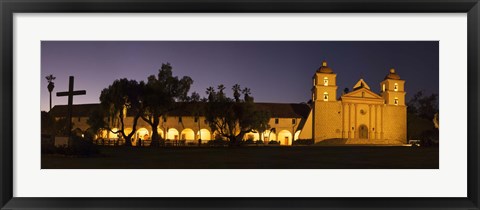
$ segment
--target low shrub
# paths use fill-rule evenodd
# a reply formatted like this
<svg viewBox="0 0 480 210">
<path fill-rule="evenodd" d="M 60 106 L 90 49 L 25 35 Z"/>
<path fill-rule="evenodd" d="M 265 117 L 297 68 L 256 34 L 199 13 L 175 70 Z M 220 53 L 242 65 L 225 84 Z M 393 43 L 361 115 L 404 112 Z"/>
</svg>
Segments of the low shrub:
<svg viewBox="0 0 480 210">
<path fill-rule="evenodd" d="M 44 154 L 50 154 L 55 153 L 55 149 L 53 140 L 51 135 L 43 134 L 41 136 L 41 153 Z"/>
<path fill-rule="evenodd" d="M 245 141 L 244 140 L 243 144 L 255 144 L 254 140 L 253 139 L 249 139 Z"/>
<path fill-rule="evenodd" d="M 279 141 L 275 141 L 271 140 L 271 142 L 270 140 L 268 144 L 271 145 L 278 145 L 281 143 Z"/>
<path fill-rule="evenodd" d="M 312 139 L 297 139 L 299 140 L 295 140 L 293 143 L 293 145 L 312 145 L 314 144 L 314 140 Z"/>
<path fill-rule="evenodd" d="M 224 140 L 218 139 L 214 140 L 211 140 L 207 142 L 207 145 L 212 146 L 227 146 L 229 142 Z"/>
<path fill-rule="evenodd" d="M 89 156 L 98 155 L 100 152 L 97 145 L 93 144 L 92 141 L 85 140 L 84 138 L 76 136 L 73 136 L 69 142 L 69 146 L 63 146 L 55 147 L 55 152 L 53 153 L 71 156 Z"/>
<path fill-rule="evenodd" d="M 54 145 L 52 144 L 47 144 L 42 142 L 41 149 L 41 154 L 54 154 L 56 151 L 56 149 Z"/>
</svg>

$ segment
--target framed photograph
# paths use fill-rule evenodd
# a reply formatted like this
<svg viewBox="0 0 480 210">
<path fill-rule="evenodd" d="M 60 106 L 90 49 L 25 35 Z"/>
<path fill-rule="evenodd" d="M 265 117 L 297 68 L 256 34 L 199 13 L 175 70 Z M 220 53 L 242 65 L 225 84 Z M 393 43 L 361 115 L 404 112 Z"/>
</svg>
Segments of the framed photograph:
<svg viewBox="0 0 480 210">
<path fill-rule="evenodd" d="M 2 9 L 1 146 L 1 209 L 101 208 L 158 209 L 183 208 L 260 209 L 279 208 L 298 209 L 307 208 L 330 209 L 381 208 L 404 209 L 478 209 L 478 1 L 383 1 L 312 1 L 304 2 L 282 1 L 179 1 L 106 1 L 41 1 L 3 1 L 0 5 Z"/>
</svg>

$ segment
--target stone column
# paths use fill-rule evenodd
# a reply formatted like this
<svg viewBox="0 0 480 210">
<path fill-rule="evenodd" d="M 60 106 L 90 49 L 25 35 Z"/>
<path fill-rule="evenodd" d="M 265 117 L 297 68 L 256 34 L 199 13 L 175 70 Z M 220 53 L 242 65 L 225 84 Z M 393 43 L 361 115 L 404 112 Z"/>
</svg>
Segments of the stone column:
<svg viewBox="0 0 480 210">
<path fill-rule="evenodd" d="M 355 138 L 353 139 L 358 138 L 357 123 L 357 104 L 353 104 L 353 107 L 355 107 L 355 121 L 353 125 L 354 126 L 353 133 L 353 138 Z"/>
<path fill-rule="evenodd" d="M 378 139 L 378 105 L 375 105 L 374 109 L 375 107 L 375 132 L 374 130 L 375 134 L 375 139 Z"/>
<path fill-rule="evenodd" d="M 369 105 L 369 109 L 368 113 L 369 115 L 369 119 L 368 134 L 369 134 L 368 139 L 373 139 L 372 136 L 373 132 L 372 134 L 372 111 L 371 113 L 372 107 L 371 109 L 372 105 Z"/>
<path fill-rule="evenodd" d="M 381 108 L 381 131 L 380 136 L 383 141 L 384 138 L 384 112 L 383 114 L 384 110 L 385 105 L 384 104 Z"/>
<path fill-rule="evenodd" d="M 342 115 L 341 119 L 342 121 L 342 138 L 345 138 L 345 110 L 344 105 L 345 105 L 342 101 L 341 105 L 341 109 Z"/>
<path fill-rule="evenodd" d="M 352 132 L 351 127 L 351 104 L 348 104 L 348 111 L 349 109 L 348 114 L 348 138 L 351 138 L 351 130 Z"/>
</svg>

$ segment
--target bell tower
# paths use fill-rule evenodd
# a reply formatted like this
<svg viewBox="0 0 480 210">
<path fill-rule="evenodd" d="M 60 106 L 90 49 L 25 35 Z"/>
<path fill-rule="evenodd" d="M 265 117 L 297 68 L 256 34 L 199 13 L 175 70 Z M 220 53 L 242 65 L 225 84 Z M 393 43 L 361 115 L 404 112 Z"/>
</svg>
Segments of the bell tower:
<svg viewBox="0 0 480 210">
<path fill-rule="evenodd" d="M 336 75 L 328 65 L 326 61 L 323 61 L 321 66 L 315 73 L 313 77 L 312 99 L 313 105 L 312 136 L 315 142 L 319 142 L 328 138 L 333 138 L 339 135 L 341 136 L 341 133 L 337 131 L 341 124 L 341 107 L 340 109 L 341 103 L 337 99 L 337 94 Z"/>
<path fill-rule="evenodd" d="M 337 97 L 336 94 L 337 90 L 336 81 L 336 75 L 331 68 L 329 68 L 326 61 L 322 61 L 322 66 L 318 69 L 313 77 L 312 100 L 314 103 L 318 102 L 322 102 L 337 101 Z"/>
<path fill-rule="evenodd" d="M 400 79 L 400 77 L 396 72 L 394 68 L 392 68 L 389 73 L 385 78 L 380 84 L 381 88 L 381 95 L 384 99 L 386 105 L 405 106 L 405 97 L 406 93 L 404 89 L 405 81 Z"/>
</svg>

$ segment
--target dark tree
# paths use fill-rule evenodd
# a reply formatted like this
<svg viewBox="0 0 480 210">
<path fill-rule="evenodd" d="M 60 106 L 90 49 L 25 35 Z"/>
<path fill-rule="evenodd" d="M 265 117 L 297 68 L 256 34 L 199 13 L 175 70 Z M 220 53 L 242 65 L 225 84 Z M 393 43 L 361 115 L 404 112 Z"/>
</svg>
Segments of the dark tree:
<svg viewBox="0 0 480 210">
<path fill-rule="evenodd" d="M 114 133 L 120 133 L 125 140 L 125 146 L 132 146 L 131 138 L 136 132 L 136 128 L 138 120 L 143 113 L 142 108 L 141 99 L 140 97 L 146 85 L 142 82 L 138 83 L 138 81 L 125 79 L 116 80 L 109 87 L 102 90 L 100 97 L 102 108 L 104 113 L 108 113 L 107 117 L 108 123 L 105 124 L 106 129 Z M 131 113 L 133 115 L 132 130 L 129 134 L 125 133 L 125 128 L 127 113 Z M 112 131 L 112 125 L 121 127 L 116 131 Z"/>
<path fill-rule="evenodd" d="M 438 141 L 438 128 L 436 128 L 435 122 L 439 123 L 438 122 L 438 115 L 439 111 L 438 106 L 438 96 L 435 94 L 425 95 L 423 91 L 418 91 L 407 104 L 407 134 L 409 139 L 422 139 L 422 145 L 428 145 L 432 143 L 432 141 Z"/>
<path fill-rule="evenodd" d="M 251 132 L 265 131 L 269 127 L 268 122 L 270 118 L 268 112 L 261 110 L 257 110 L 253 101 L 253 97 L 250 96 L 250 90 L 246 87 L 242 92 L 244 95 L 244 100 L 240 99 L 240 93 L 235 94 L 235 89 L 240 90 L 240 86 L 234 86 L 234 99 L 227 97 L 223 94 L 224 87 L 223 85 L 219 85 L 216 92 L 213 87 L 209 87 L 206 92 L 208 95 L 208 101 L 206 107 L 205 117 L 212 131 L 223 137 L 228 139 L 231 146 L 239 145 L 245 134 Z"/>
<path fill-rule="evenodd" d="M 48 112 L 42 111 L 41 112 L 41 134 L 47 134 L 51 135 L 53 132 L 54 120 L 50 115 Z"/>
<path fill-rule="evenodd" d="M 178 102 L 185 101 L 188 99 L 188 92 L 193 81 L 190 77 L 186 76 L 180 79 L 172 74 L 172 67 L 168 62 L 167 64 L 163 64 L 157 75 L 158 76 L 153 75 L 149 76 L 143 96 L 142 96 L 144 111 L 141 118 L 151 126 L 152 130 L 152 139 L 151 146 L 157 146 L 165 144 L 163 138 L 161 143 L 159 140 L 158 129 L 160 121 L 160 117 L 167 115 L 168 113 L 177 108 Z"/>
<path fill-rule="evenodd" d="M 56 119 L 49 113 L 42 111 L 41 114 L 41 133 L 43 134 L 47 134 L 53 136 L 57 135 L 62 136 L 66 136 L 69 134 L 67 124 L 67 118 L 63 117 Z M 72 126 L 74 125 L 72 122 Z"/>
<path fill-rule="evenodd" d="M 233 95 L 236 102 L 240 102 L 241 90 L 240 86 L 239 84 L 235 84 L 232 88 L 233 91 Z"/>
<path fill-rule="evenodd" d="M 52 98 L 51 94 L 55 86 L 54 85 L 53 79 L 54 80 L 57 78 L 52 75 L 47 76 L 46 78 L 48 82 L 48 86 L 47 87 L 50 95 L 49 102 L 50 100 L 50 105 L 49 110 L 53 109 L 52 108 Z"/>
<path fill-rule="evenodd" d="M 413 114 L 425 119 L 432 120 L 433 120 L 436 113 L 438 113 L 438 96 L 437 94 L 425 95 L 423 91 L 420 91 L 416 93 L 415 94 L 411 100 L 407 103 L 408 108 L 407 109 L 408 113 Z"/>
<path fill-rule="evenodd" d="M 96 135 L 100 135 L 101 131 L 109 126 L 106 125 L 108 125 L 104 118 L 106 118 L 102 111 L 97 110 L 93 110 L 95 111 L 90 112 L 89 117 L 87 121 L 87 123 L 90 127 L 89 129 Z"/>
</svg>

